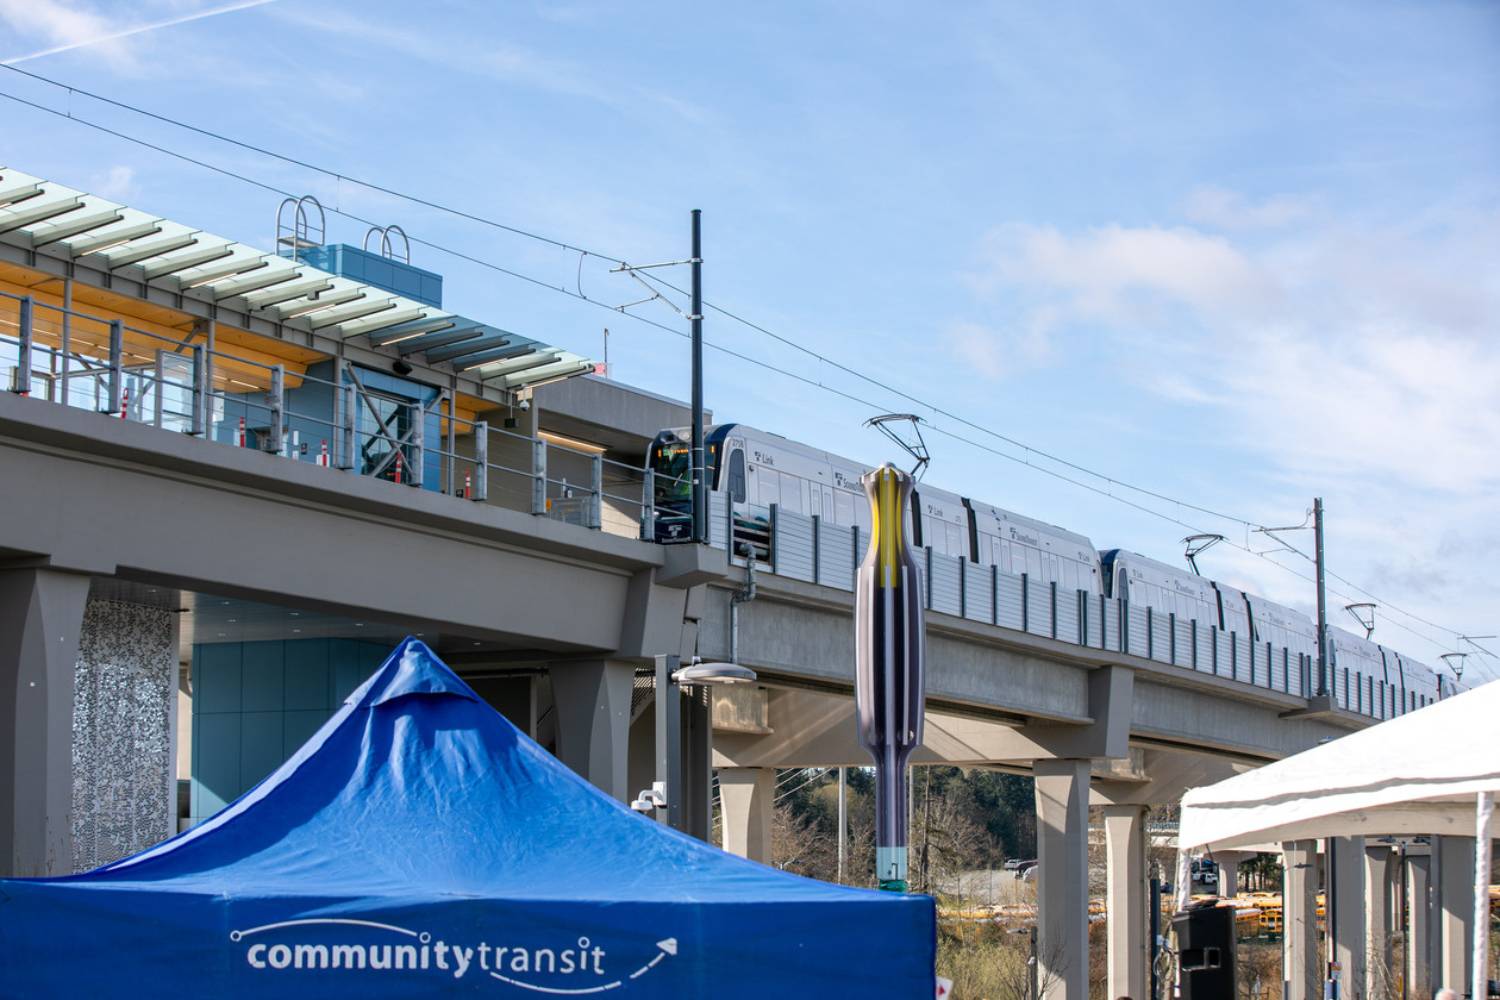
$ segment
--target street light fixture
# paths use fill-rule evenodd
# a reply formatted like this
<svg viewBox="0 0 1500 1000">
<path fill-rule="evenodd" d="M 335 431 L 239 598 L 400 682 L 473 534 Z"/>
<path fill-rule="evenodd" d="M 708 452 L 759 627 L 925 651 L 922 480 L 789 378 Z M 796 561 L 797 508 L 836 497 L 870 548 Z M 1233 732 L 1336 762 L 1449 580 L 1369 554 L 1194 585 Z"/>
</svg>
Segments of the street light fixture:
<svg viewBox="0 0 1500 1000">
<path fill-rule="evenodd" d="M 685 667 L 678 656 L 657 656 L 656 662 L 655 706 L 656 718 L 656 778 L 650 788 L 643 790 L 631 804 L 632 809 L 645 814 L 655 813 L 657 819 L 680 831 L 690 832 L 687 813 L 688 799 L 683 756 L 682 705 L 682 689 L 753 683 L 758 678 L 754 670 L 738 664 L 725 662 L 704 662 L 695 656 Z M 706 716 L 698 721 L 698 729 L 706 731 L 711 722 Z"/>
<path fill-rule="evenodd" d="M 672 681 L 681 686 L 703 685 L 707 686 L 752 683 L 758 679 L 754 670 L 735 663 L 725 662 L 704 662 L 695 657 L 689 664 L 672 672 L 671 677 Z"/>
</svg>

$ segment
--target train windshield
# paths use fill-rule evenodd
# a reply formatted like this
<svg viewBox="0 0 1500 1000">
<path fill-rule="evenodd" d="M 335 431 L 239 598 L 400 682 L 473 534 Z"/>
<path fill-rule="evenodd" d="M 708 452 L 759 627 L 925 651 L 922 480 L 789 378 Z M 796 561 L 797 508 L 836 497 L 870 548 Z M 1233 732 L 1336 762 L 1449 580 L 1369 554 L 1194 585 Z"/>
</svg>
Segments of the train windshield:
<svg viewBox="0 0 1500 1000">
<path fill-rule="evenodd" d="M 687 442 L 664 442 L 659 439 L 652 450 L 651 466 L 655 477 L 655 506 L 685 513 L 689 512 L 691 507 L 691 449 Z"/>
</svg>

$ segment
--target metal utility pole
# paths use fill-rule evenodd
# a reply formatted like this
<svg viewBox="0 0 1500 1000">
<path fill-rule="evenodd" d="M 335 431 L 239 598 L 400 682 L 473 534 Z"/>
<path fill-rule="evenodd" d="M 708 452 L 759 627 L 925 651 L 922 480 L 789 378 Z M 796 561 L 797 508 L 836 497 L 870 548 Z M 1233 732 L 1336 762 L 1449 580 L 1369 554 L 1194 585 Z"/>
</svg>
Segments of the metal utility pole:
<svg viewBox="0 0 1500 1000">
<path fill-rule="evenodd" d="M 704 448 L 704 413 L 702 364 L 703 346 L 702 340 L 701 237 L 701 210 L 693 209 L 691 213 L 691 303 L 690 312 L 692 355 L 692 387 L 691 391 L 692 425 L 691 431 L 692 541 L 701 544 L 708 542 L 707 519 L 707 490 Z"/>
<path fill-rule="evenodd" d="M 838 769 L 838 800 L 837 804 L 838 822 L 837 847 L 837 880 L 840 884 L 844 884 L 846 880 L 847 822 L 847 795 L 846 768 L 841 765 Z"/>
<path fill-rule="evenodd" d="M 1329 695 L 1327 650 L 1328 640 L 1326 606 L 1323 501 L 1319 497 L 1314 499 L 1313 512 L 1314 516 L 1317 628 L 1319 684 L 1319 696 Z"/>
</svg>

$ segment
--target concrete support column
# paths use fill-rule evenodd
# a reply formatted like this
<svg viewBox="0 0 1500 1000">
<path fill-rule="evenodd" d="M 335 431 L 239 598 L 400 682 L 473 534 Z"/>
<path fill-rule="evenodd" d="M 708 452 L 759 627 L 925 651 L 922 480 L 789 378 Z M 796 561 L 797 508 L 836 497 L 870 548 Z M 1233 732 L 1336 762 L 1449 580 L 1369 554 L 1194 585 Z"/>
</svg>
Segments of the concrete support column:
<svg viewBox="0 0 1500 1000">
<path fill-rule="evenodd" d="M 1242 851 L 1216 851 L 1212 856 L 1219 867 L 1219 877 L 1218 894 L 1227 898 L 1238 894 L 1238 867 L 1242 862 L 1250 860 L 1256 856 L 1254 852 Z"/>
<path fill-rule="evenodd" d="M 721 768 L 718 772 L 721 804 L 722 842 L 725 851 L 769 865 L 772 859 L 772 821 L 774 812 L 775 768 Z"/>
<path fill-rule="evenodd" d="M 89 591 L 89 578 L 45 569 L 0 570 L 0 875 L 39 876 L 71 874 L 74 860 L 71 807 L 73 792 L 72 738 L 75 679 L 80 633 Z"/>
<path fill-rule="evenodd" d="M 1438 953 L 1437 921 L 1433 919 L 1431 857 L 1408 854 L 1406 858 L 1406 902 L 1408 917 L 1406 937 L 1406 978 L 1409 996 L 1418 997 L 1430 996 L 1435 991 L 1433 985 Z"/>
<path fill-rule="evenodd" d="M 1395 990 L 1397 978 L 1392 967 L 1393 937 L 1398 927 L 1391 924 L 1392 898 L 1390 870 L 1394 865 L 1395 854 L 1387 844 L 1365 848 L 1365 891 L 1367 952 L 1366 961 L 1365 997 L 1385 997 Z"/>
<path fill-rule="evenodd" d="M 1090 764 L 1088 760 L 1054 759 L 1034 761 L 1038 854 L 1038 983 L 1043 1000 L 1088 1000 L 1088 896 L 1087 843 Z"/>
<path fill-rule="evenodd" d="M 1436 839 L 1437 871 L 1433 874 L 1438 896 L 1436 911 L 1439 942 L 1439 959 L 1434 988 L 1447 987 L 1454 989 L 1461 996 L 1466 995 L 1471 982 L 1474 861 L 1474 838 L 1442 836 Z"/>
<path fill-rule="evenodd" d="M 635 667 L 630 663 L 608 660 L 555 663 L 549 666 L 556 714 L 558 757 L 570 768 L 613 797 L 628 802 L 633 797 L 628 785 L 629 732 Z"/>
<path fill-rule="evenodd" d="M 1238 870 L 1239 858 L 1237 853 L 1227 852 L 1216 852 L 1213 857 L 1219 868 L 1219 874 L 1218 895 L 1225 897 L 1232 897 L 1238 894 Z"/>
<path fill-rule="evenodd" d="M 1322 963 L 1319 953 L 1319 935 L 1316 916 L 1317 894 L 1320 882 L 1318 845 L 1313 839 L 1283 843 L 1284 874 L 1283 883 L 1283 951 L 1285 1000 L 1319 1000 L 1322 996 Z"/>
<path fill-rule="evenodd" d="M 1148 934 L 1149 924 L 1146 871 L 1145 805 L 1105 806 L 1103 810 L 1107 853 L 1107 995 L 1112 998 L 1121 996 L 1144 997 L 1148 991 L 1149 969 Z"/>
<path fill-rule="evenodd" d="M 1332 848 L 1331 868 L 1335 885 L 1331 901 L 1336 910 L 1337 933 L 1333 943 L 1335 959 L 1339 964 L 1343 1000 L 1358 1000 L 1366 996 L 1366 944 L 1367 932 L 1365 915 L 1366 869 L 1366 856 L 1363 837 L 1341 837 L 1328 840 Z"/>
</svg>

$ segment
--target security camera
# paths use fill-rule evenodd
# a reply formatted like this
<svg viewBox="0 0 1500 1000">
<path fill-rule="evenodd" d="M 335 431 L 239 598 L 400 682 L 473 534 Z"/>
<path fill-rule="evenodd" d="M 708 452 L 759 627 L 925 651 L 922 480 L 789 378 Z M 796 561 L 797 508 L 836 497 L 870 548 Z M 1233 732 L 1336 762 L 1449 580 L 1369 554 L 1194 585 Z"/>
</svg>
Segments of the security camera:
<svg viewBox="0 0 1500 1000">
<path fill-rule="evenodd" d="M 519 403 L 519 408 L 522 412 L 529 411 L 531 407 L 531 403 L 529 399 L 522 399 Z"/>
</svg>

